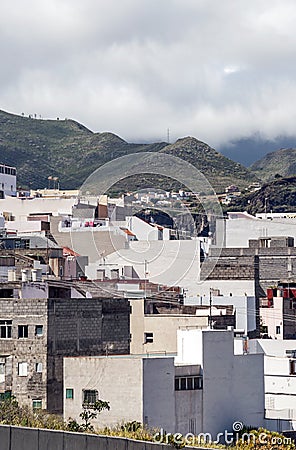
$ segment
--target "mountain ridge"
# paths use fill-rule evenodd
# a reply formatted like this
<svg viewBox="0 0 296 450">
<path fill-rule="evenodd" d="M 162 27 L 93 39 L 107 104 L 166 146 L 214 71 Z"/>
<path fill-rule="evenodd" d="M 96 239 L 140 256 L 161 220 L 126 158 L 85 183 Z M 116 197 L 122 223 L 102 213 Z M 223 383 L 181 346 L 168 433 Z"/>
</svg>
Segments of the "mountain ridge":
<svg viewBox="0 0 296 450">
<path fill-rule="evenodd" d="M 18 171 L 18 184 L 23 187 L 42 188 L 47 186 L 48 176 L 54 176 L 59 177 L 62 189 L 79 188 L 88 176 L 101 165 L 115 158 L 129 154 L 146 151 L 170 153 L 182 158 L 192 164 L 205 175 L 216 190 L 222 192 L 230 184 L 237 184 L 241 189 L 259 179 L 246 168 L 240 164 L 231 160 L 215 150 L 207 144 L 191 136 L 178 139 L 175 143 L 157 142 L 149 144 L 129 143 L 117 135 L 110 132 L 95 133 L 75 120 L 69 119 L 60 120 L 25 117 L 12 114 L 0 110 L 0 151 L 2 162 L 9 165 L 16 166 Z"/>
</svg>

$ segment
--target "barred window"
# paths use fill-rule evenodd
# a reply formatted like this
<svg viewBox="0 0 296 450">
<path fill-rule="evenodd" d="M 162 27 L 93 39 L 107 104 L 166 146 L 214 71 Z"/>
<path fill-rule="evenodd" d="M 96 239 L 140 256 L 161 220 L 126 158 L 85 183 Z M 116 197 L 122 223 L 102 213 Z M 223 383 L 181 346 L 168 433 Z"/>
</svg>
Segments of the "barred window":
<svg viewBox="0 0 296 450">
<path fill-rule="evenodd" d="M 98 391 L 96 390 L 83 390 L 83 404 L 94 404 L 98 399 Z"/>
<path fill-rule="evenodd" d="M 175 389 L 176 391 L 183 390 L 198 390 L 203 388 L 202 377 L 200 376 L 185 376 L 183 377 L 175 377 Z"/>
</svg>

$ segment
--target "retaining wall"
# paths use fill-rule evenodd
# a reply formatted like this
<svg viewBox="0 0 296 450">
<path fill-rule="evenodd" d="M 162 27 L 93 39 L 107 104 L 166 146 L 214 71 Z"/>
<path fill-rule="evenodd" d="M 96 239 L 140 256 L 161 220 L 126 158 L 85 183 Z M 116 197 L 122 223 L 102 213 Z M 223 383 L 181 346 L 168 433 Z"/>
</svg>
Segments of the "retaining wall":
<svg viewBox="0 0 296 450">
<path fill-rule="evenodd" d="M 3 450 L 167 450 L 172 447 L 150 442 L 136 441 L 123 438 L 110 437 L 87 434 L 73 433 L 61 431 L 38 429 L 0 425 L 0 449 Z"/>
</svg>

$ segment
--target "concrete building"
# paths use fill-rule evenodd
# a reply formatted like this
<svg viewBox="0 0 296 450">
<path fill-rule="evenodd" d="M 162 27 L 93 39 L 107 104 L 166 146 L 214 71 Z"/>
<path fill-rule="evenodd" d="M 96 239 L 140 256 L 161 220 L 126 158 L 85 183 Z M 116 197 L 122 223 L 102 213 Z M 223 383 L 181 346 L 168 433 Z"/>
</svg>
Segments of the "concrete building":
<svg viewBox="0 0 296 450">
<path fill-rule="evenodd" d="M 139 277 L 143 279 L 148 278 L 151 282 L 173 286 L 179 286 L 188 290 L 188 293 L 195 293 L 198 285 L 200 270 L 200 242 L 197 238 L 196 240 L 171 240 L 133 241 L 125 248 L 119 249 L 111 254 L 106 256 L 105 261 L 108 264 L 113 264 L 124 265 L 128 261 L 134 268 Z"/>
<path fill-rule="evenodd" d="M 230 282 L 227 291 L 223 295 L 217 286 L 221 286 L 219 280 L 213 283 L 213 281 L 203 283 L 200 288 L 200 294 L 194 297 L 186 297 L 184 301 L 185 305 L 195 305 L 207 307 L 211 304 L 213 308 L 232 305 L 235 311 L 235 321 L 234 325 L 235 329 L 241 330 L 247 335 L 251 337 L 257 334 L 257 322 L 256 299 L 254 295 L 248 295 L 243 289 L 240 295 L 233 294 L 231 291 L 235 292 Z M 213 315 L 213 320 L 214 324 L 217 319 L 214 312 Z"/>
<path fill-rule="evenodd" d="M 254 216 L 245 212 L 229 212 L 227 218 L 223 220 L 224 231 L 225 235 L 224 244 L 225 247 L 248 247 L 248 241 L 251 239 L 256 240 L 262 237 L 279 236 L 292 236 L 296 241 L 296 217 L 295 213 L 283 213 L 279 214 L 269 213 L 258 214 Z M 218 227 L 223 225 L 218 220 Z"/>
<path fill-rule="evenodd" d="M 279 282 L 276 287 L 267 289 L 267 298 L 260 298 L 261 335 L 268 338 L 277 339 L 296 339 L 296 284 L 295 280 L 287 280 L 284 282 Z"/>
<path fill-rule="evenodd" d="M 294 246 L 294 238 L 280 236 L 278 237 L 265 237 L 255 240 L 249 240 L 249 248 L 223 248 L 214 268 L 208 277 L 207 282 L 227 281 L 252 281 L 254 284 L 254 293 L 256 300 L 257 328 L 259 337 L 259 298 L 266 298 L 266 289 L 277 284 L 278 280 L 284 279 L 288 279 L 296 275 L 296 249 Z M 201 274 L 207 270 L 207 267 L 219 252 L 215 248 L 211 248 L 209 257 L 202 263 Z"/>
<path fill-rule="evenodd" d="M 184 306 L 177 303 L 169 302 L 164 300 L 158 301 L 152 297 L 152 300 L 144 299 L 130 299 L 131 311 L 131 346 L 130 348 L 131 354 L 155 354 L 160 353 L 166 355 L 177 355 L 177 330 L 182 329 L 206 329 L 209 325 L 210 310 L 206 306 L 202 307 L 192 306 Z M 235 320 L 235 316 L 233 308 L 217 306 L 212 308 L 212 320 L 216 327 L 227 328 L 227 326 L 234 326 Z"/>
<path fill-rule="evenodd" d="M 174 364 L 172 358 L 152 355 L 148 357 L 138 356 L 87 358 L 64 358 L 65 381 L 64 386 L 64 418 L 72 417 L 78 420 L 83 402 L 90 398 L 110 401 L 110 411 L 103 412 L 94 423 L 97 426 L 113 426 L 119 423 L 135 420 L 162 428 L 171 433 L 210 433 L 214 441 L 218 433 L 226 431 L 232 432 L 232 424 L 239 420 L 248 425 L 264 426 L 264 363 L 262 354 L 234 354 L 234 336 L 232 331 L 216 331 L 188 330 L 178 332 L 181 336 L 185 335 L 190 336 L 192 347 L 188 348 L 188 342 L 181 343 L 180 354 Z M 125 401 L 128 396 L 129 402 Z"/>
<path fill-rule="evenodd" d="M 64 267 L 65 259 L 63 256 L 63 249 L 59 247 L 56 243 L 44 236 L 40 235 L 30 234 L 22 237 L 5 235 L 0 239 L 0 281 L 8 281 L 9 272 L 11 275 L 11 280 L 21 280 L 27 270 L 27 275 L 23 277 L 26 282 L 31 276 L 32 271 L 37 270 L 44 275 L 52 275 L 61 278 L 64 274 Z"/>
<path fill-rule="evenodd" d="M 233 339 L 233 332 L 189 330 L 179 330 L 178 335 L 178 356 L 174 362 L 179 365 L 193 365 L 200 364 L 203 370 L 203 413 L 202 422 L 204 431 L 215 435 L 224 430 L 231 430 L 231 424 L 238 421 L 247 426 L 265 427 L 274 431 L 296 430 L 296 349 L 296 341 L 280 341 L 256 339 L 250 340 L 243 338 Z"/>
<path fill-rule="evenodd" d="M 35 408 L 44 408 L 50 412 L 61 413 L 63 405 L 63 356 L 71 356 L 113 354 L 128 354 L 130 345 L 130 331 L 129 320 L 130 308 L 127 300 L 118 298 L 98 297 L 89 298 L 79 285 L 76 289 L 71 283 L 50 281 L 35 283 L 22 283 L 12 282 L 2 284 L 0 288 L 0 366 L 0 393 L 11 392 L 21 404 L 25 404 Z"/>
<path fill-rule="evenodd" d="M 16 168 L 2 164 L 0 164 L 0 199 L 4 199 L 7 195 L 9 197 L 13 196 L 16 196 Z"/>
<path fill-rule="evenodd" d="M 290 430 L 296 430 L 296 340 L 274 340 L 262 339 L 258 340 L 250 341 L 250 351 L 263 356 L 264 362 L 264 395 L 265 417 L 265 425 L 267 429 L 279 431 Z"/>
<path fill-rule="evenodd" d="M 83 403 L 87 402 L 91 403 L 99 399 L 110 402 L 110 411 L 103 411 L 93 423 L 95 427 L 114 426 L 121 423 L 135 420 L 153 427 L 162 427 L 169 431 L 175 423 L 174 382 L 174 375 L 175 371 L 173 358 L 164 358 L 152 357 L 146 358 L 136 356 L 117 356 L 70 358 L 64 358 L 64 416 L 65 420 L 72 418 L 80 421 L 79 415 L 82 410 Z"/>
</svg>

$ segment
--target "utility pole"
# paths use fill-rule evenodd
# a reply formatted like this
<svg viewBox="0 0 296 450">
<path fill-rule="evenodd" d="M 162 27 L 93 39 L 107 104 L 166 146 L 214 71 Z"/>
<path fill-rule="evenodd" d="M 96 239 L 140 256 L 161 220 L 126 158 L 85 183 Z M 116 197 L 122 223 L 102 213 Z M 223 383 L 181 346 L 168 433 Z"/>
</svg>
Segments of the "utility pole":
<svg viewBox="0 0 296 450">
<path fill-rule="evenodd" d="M 210 294 L 209 298 L 210 304 L 210 308 L 209 323 L 210 329 L 214 329 L 212 327 L 212 288 L 210 288 Z"/>
<path fill-rule="evenodd" d="M 144 263 L 144 277 L 145 275 L 144 282 L 144 299 L 146 299 L 146 291 L 147 285 L 146 287 L 147 281 L 147 273 L 148 275 L 147 268 L 147 260 L 145 260 Z"/>
</svg>

